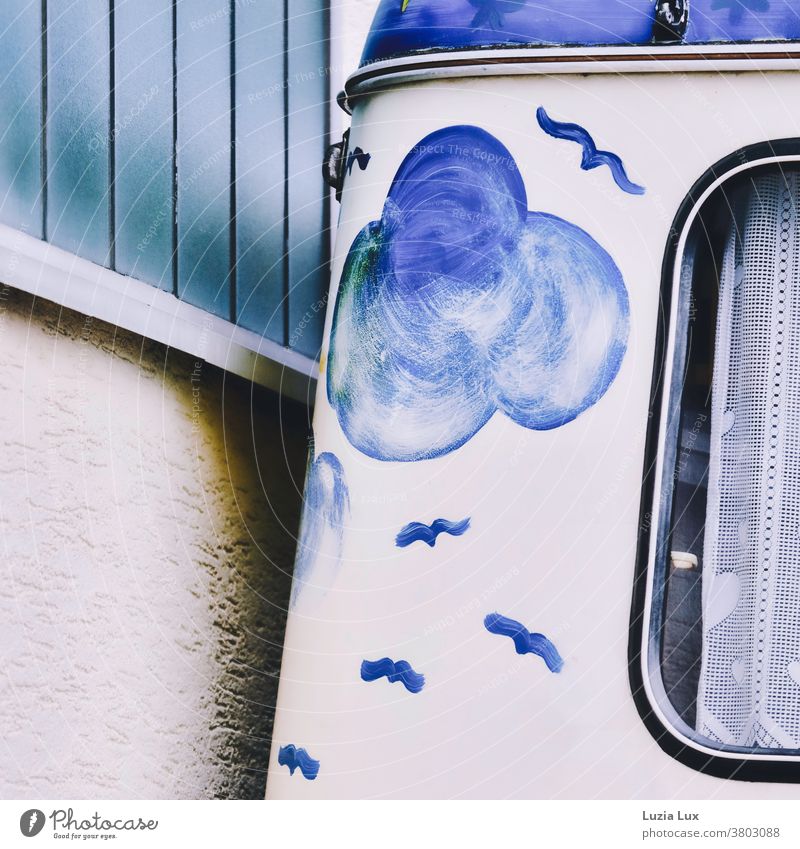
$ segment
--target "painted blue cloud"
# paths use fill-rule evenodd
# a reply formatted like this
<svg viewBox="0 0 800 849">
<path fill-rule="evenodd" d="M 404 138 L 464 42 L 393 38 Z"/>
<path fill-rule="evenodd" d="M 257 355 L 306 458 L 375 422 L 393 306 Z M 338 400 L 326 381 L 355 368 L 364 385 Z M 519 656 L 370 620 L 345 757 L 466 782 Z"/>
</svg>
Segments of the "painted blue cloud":
<svg viewBox="0 0 800 849">
<path fill-rule="evenodd" d="M 494 136 L 475 126 L 453 126 L 430 134 L 409 152 L 393 180 L 380 219 L 367 225 L 354 240 L 345 263 L 336 302 L 327 368 L 327 396 L 350 443 L 368 456 L 385 461 L 411 461 L 442 456 L 466 443 L 499 410 L 527 429 L 546 430 L 566 424 L 599 400 L 618 373 L 626 347 L 629 313 L 627 292 L 620 272 L 608 253 L 582 229 L 553 215 L 528 211 L 526 189 L 513 156 Z"/>
<path fill-rule="evenodd" d="M 332 452 L 324 452 L 314 459 L 309 461 L 304 492 L 304 505 L 295 564 L 290 604 L 293 609 L 305 587 L 313 588 L 319 595 L 323 595 L 335 580 L 341 561 L 344 524 L 350 508 L 349 492 L 341 462 Z"/>
</svg>

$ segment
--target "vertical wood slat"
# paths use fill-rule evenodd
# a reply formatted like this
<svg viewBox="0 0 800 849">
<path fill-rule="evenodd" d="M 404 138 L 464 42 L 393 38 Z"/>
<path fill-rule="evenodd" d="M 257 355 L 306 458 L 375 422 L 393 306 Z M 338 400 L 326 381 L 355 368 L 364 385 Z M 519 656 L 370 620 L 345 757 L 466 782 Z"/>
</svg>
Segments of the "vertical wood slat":
<svg viewBox="0 0 800 849">
<path fill-rule="evenodd" d="M 112 131 L 115 142 L 115 258 L 117 270 L 169 291 L 173 289 L 173 72 L 173 41 L 172 0 L 115 0 L 115 126 Z"/>
<path fill-rule="evenodd" d="M 178 297 L 225 319 L 231 319 L 230 301 L 231 123 L 230 39 L 232 6 L 224 0 L 195 0 L 191 3 L 179 2 L 177 6 L 177 152 Z"/>
<path fill-rule="evenodd" d="M 103 265 L 110 264 L 109 181 L 110 99 L 109 0 L 48 0 L 47 63 L 47 126 L 46 131 L 48 172 L 46 176 L 47 206 L 46 237 L 57 246 Z"/>
<path fill-rule="evenodd" d="M 41 127 L 42 115 L 42 41 L 41 0 L 4 0 L 0 5 L 0 112 L 4 119 L 0 132 L 0 221 L 37 237 L 42 237 Z"/>
<path fill-rule="evenodd" d="M 47 133 L 42 135 L 42 0 L 3 0 L 0 9 L 0 103 L 9 119 L 0 132 L 0 220 L 101 264 L 116 264 L 117 270 L 168 290 L 172 289 L 175 216 L 178 230 L 178 294 L 189 302 L 309 355 L 317 353 L 324 315 L 322 296 L 327 284 L 328 238 L 327 192 L 318 173 L 327 140 L 328 64 L 328 3 L 323 0 L 200 0 L 178 4 L 173 31 L 173 0 L 53 0 L 47 1 Z M 235 112 L 231 120 L 231 42 L 236 15 Z M 235 304 L 231 295 L 231 250 L 238 264 Z M 110 51 L 109 7 L 114 9 L 114 50 Z M 42 162 L 47 161 L 46 190 L 42 192 Z M 231 193 L 232 163 L 236 173 L 235 195 Z M 177 154 L 174 159 L 174 120 L 177 124 Z M 177 181 L 177 211 L 173 202 L 173 181 Z M 114 192 L 110 187 L 110 165 L 114 168 Z M 231 129 L 238 139 L 232 156 Z M 173 110 L 173 84 L 177 101 L 177 119 Z M 110 223 L 117 225 L 112 248 Z M 231 239 L 231 212 L 237 225 Z M 45 229 L 40 222 L 46 205 Z"/>
<path fill-rule="evenodd" d="M 283 4 L 278 0 L 240 3 L 236 6 L 236 104 L 235 115 L 236 151 L 236 323 L 285 345 L 285 311 L 284 286 L 286 269 L 284 230 L 285 206 L 285 117 L 284 113 L 285 73 Z"/>
<path fill-rule="evenodd" d="M 288 345 L 309 357 L 318 354 L 325 312 L 324 296 L 327 286 L 329 251 L 328 191 L 321 178 L 320 170 L 328 140 L 329 62 L 329 37 L 330 3 L 326 0 L 292 0 L 288 3 L 287 76 L 288 115 L 287 165 L 288 205 L 288 273 L 290 284 L 288 311 Z"/>
</svg>

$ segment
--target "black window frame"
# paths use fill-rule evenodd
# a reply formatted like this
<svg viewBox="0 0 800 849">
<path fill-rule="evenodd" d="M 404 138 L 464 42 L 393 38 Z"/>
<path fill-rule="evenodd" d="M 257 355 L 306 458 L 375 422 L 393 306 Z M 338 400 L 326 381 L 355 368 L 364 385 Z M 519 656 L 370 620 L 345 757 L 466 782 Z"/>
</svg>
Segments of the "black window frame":
<svg viewBox="0 0 800 849">
<path fill-rule="evenodd" d="M 670 703 L 665 691 L 657 706 L 652 703 L 644 680 L 662 689 L 659 655 L 666 583 L 664 571 L 666 559 L 663 555 L 650 564 L 654 533 L 657 547 L 666 544 L 664 515 L 670 515 L 666 505 L 670 499 L 660 498 L 661 516 L 655 516 L 656 486 L 662 485 L 658 477 L 659 448 L 662 440 L 662 417 L 665 407 L 675 395 L 675 383 L 683 378 L 667 368 L 673 300 L 679 293 L 675 281 L 678 268 L 683 268 L 687 251 L 679 252 L 683 235 L 690 237 L 689 228 L 714 188 L 719 188 L 735 176 L 760 166 L 785 162 L 800 164 L 800 138 L 786 138 L 742 147 L 712 165 L 696 182 L 680 206 L 670 229 L 663 261 L 643 473 L 637 550 L 629 632 L 629 680 L 634 703 L 645 726 L 662 750 L 680 763 L 701 773 L 725 779 L 772 783 L 800 783 L 800 749 L 777 756 L 772 749 L 758 755 L 751 749 L 716 744 L 698 735 L 681 721 L 672 707 L 676 722 L 672 726 L 662 719 L 661 710 Z M 647 621 L 648 588 L 652 580 L 653 592 Z M 671 473 L 672 465 L 665 459 L 662 478 Z M 675 444 L 665 449 L 674 453 L 679 446 Z M 673 379 L 667 384 L 667 374 Z"/>
</svg>

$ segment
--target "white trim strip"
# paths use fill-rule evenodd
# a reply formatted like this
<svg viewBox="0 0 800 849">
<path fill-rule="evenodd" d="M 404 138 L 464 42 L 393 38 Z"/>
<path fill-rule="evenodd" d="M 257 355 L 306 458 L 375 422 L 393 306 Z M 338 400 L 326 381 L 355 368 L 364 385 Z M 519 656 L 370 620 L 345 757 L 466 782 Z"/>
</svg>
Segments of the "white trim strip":
<svg viewBox="0 0 800 849">
<path fill-rule="evenodd" d="M 0 223 L 0 280 L 8 285 L 164 344 L 306 404 L 313 404 L 318 364 L 309 358 L 184 302 L 170 294 L 136 279 L 120 274 Z"/>
<path fill-rule="evenodd" d="M 620 46 L 614 47 L 549 47 L 486 49 L 428 53 L 375 62 L 361 67 L 348 78 L 345 89 L 349 97 L 359 96 L 374 90 L 415 80 L 463 77 L 532 74 L 595 74 L 699 72 L 730 71 L 780 71 L 800 69 L 800 42 L 767 43 Z"/>
</svg>

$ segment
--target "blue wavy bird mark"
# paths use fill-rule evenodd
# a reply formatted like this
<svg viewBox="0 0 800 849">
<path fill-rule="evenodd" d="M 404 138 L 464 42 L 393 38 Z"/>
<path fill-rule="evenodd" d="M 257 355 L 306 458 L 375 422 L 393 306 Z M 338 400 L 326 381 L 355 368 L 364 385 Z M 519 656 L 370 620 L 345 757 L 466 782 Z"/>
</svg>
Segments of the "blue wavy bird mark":
<svg viewBox="0 0 800 849">
<path fill-rule="evenodd" d="M 365 171 L 371 159 L 371 154 L 364 152 L 361 147 L 356 147 L 354 150 L 348 153 L 346 164 L 346 168 L 348 175 L 352 174 L 353 165 L 357 163 L 361 171 Z"/>
<path fill-rule="evenodd" d="M 416 672 L 406 660 L 393 661 L 387 657 L 376 661 L 364 660 L 361 665 L 361 677 L 364 682 L 371 682 L 386 677 L 390 683 L 401 682 L 410 693 L 418 693 L 423 689 L 425 682 L 425 676 Z"/>
<path fill-rule="evenodd" d="M 542 130 L 553 138 L 571 141 L 580 145 L 583 151 L 580 169 L 587 171 L 604 166 L 608 166 L 614 180 L 618 187 L 629 194 L 638 195 L 643 195 L 646 191 L 644 187 L 632 182 L 628 177 L 622 160 L 619 156 L 611 152 L 603 150 L 598 150 L 592 137 L 586 129 L 577 124 L 560 122 L 551 119 L 543 107 L 539 107 L 536 114 L 538 122 Z"/>
<path fill-rule="evenodd" d="M 553 643 L 546 637 L 539 633 L 531 633 L 519 622 L 496 613 L 491 613 L 485 617 L 484 622 L 486 629 L 491 633 L 503 636 L 510 637 L 513 641 L 518 655 L 532 653 L 542 658 L 551 672 L 558 673 L 563 669 L 564 662 Z"/>
<path fill-rule="evenodd" d="M 451 521 L 444 519 L 437 519 L 429 525 L 419 522 L 412 522 L 403 527 L 396 537 L 396 546 L 401 548 L 409 546 L 415 542 L 422 541 L 432 548 L 436 543 L 438 536 L 443 533 L 453 536 L 462 536 L 470 527 L 470 517 L 459 521 Z"/>
<path fill-rule="evenodd" d="M 287 766 L 290 771 L 290 775 L 294 775 L 295 770 L 299 768 L 303 776 L 308 780 L 315 780 L 318 774 L 320 766 L 320 762 L 311 757 L 306 750 L 302 748 L 297 748 L 293 743 L 280 748 L 278 755 L 278 762 L 280 766 Z"/>
</svg>

